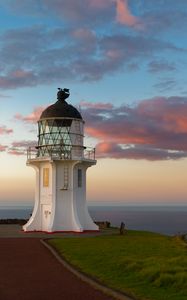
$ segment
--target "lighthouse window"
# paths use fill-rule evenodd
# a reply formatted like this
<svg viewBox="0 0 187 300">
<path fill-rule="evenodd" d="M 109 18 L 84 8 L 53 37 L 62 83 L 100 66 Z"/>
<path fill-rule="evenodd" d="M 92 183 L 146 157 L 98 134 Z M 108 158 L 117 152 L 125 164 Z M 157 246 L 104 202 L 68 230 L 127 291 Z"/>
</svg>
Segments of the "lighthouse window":
<svg viewBox="0 0 187 300">
<path fill-rule="evenodd" d="M 78 169 L 78 187 L 82 187 L 82 170 L 80 169 Z"/>
<path fill-rule="evenodd" d="M 43 187 L 48 187 L 49 185 L 49 168 L 43 168 Z"/>
</svg>

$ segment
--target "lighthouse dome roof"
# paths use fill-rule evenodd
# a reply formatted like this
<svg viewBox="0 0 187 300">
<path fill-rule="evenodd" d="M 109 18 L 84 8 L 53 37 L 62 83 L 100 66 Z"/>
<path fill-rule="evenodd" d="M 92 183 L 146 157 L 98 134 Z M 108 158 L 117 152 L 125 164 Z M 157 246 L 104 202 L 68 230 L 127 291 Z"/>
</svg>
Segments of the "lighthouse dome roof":
<svg viewBox="0 0 187 300">
<path fill-rule="evenodd" d="M 73 106 L 69 104 L 64 100 L 69 97 L 70 93 L 69 94 L 69 89 L 65 89 L 63 90 L 59 88 L 59 90 L 57 94 L 57 99 L 56 103 L 53 104 L 46 108 L 42 113 L 40 117 L 40 121 L 41 119 L 56 118 L 70 118 L 74 119 L 74 118 L 78 119 L 82 119 L 82 117 L 78 110 Z"/>
</svg>

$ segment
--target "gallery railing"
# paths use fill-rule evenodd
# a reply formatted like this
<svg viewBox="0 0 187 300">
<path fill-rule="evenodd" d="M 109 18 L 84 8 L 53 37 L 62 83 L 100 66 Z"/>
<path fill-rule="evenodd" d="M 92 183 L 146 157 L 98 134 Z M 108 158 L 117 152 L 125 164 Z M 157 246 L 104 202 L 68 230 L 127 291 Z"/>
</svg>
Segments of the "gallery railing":
<svg viewBox="0 0 187 300">
<path fill-rule="evenodd" d="M 70 159 L 83 159 L 81 158 L 95 160 L 95 148 L 79 146 L 75 145 L 74 146 L 66 145 L 65 146 L 59 145 L 41 145 L 43 146 L 29 147 L 27 150 L 27 160 L 32 160 L 49 158 L 50 156 L 50 159 L 63 159 L 61 160 Z"/>
</svg>

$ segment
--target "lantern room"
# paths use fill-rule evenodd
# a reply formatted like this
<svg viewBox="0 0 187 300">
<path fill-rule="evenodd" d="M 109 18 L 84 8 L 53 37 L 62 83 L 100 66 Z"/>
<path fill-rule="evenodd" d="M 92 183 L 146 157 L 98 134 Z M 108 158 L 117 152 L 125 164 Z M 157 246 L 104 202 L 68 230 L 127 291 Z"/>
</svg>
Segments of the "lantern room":
<svg viewBox="0 0 187 300">
<path fill-rule="evenodd" d="M 83 129 L 84 123 L 80 114 L 76 108 L 66 102 L 65 99 L 69 97 L 69 89 L 59 89 L 57 96 L 58 101 L 54 104 L 48 107 L 41 115 L 40 119 L 38 123 L 38 156 L 41 157 L 49 156 L 70 159 L 72 156 L 77 157 L 82 157 L 84 151 L 83 142 Z"/>
</svg>

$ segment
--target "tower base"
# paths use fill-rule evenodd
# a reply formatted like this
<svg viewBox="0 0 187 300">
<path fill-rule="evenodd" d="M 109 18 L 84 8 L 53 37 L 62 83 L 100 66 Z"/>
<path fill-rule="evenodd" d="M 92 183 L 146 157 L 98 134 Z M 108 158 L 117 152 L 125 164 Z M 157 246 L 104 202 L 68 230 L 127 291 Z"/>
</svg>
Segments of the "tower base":
<svg viewBox="0 0 187 300">
<path fill-rule="evenodd" d="M 81 233 L 91 231 L 98 231 L 98 226 L 94 223 L 89 214 L 86 201 L 86 172 L 87 168 L 96 163 L 92 160 L 61 160 L 41 159 L 42 158 L 28 161 L 28 164 L 34 168 L 36 172 L 36 180 L 35 203 L 34 209 L 31 217 L 27 223 L 23 227 L 24 232 L 45 232 L 49 233 L 62 232 L 70 232 Z"/>
</svg>

